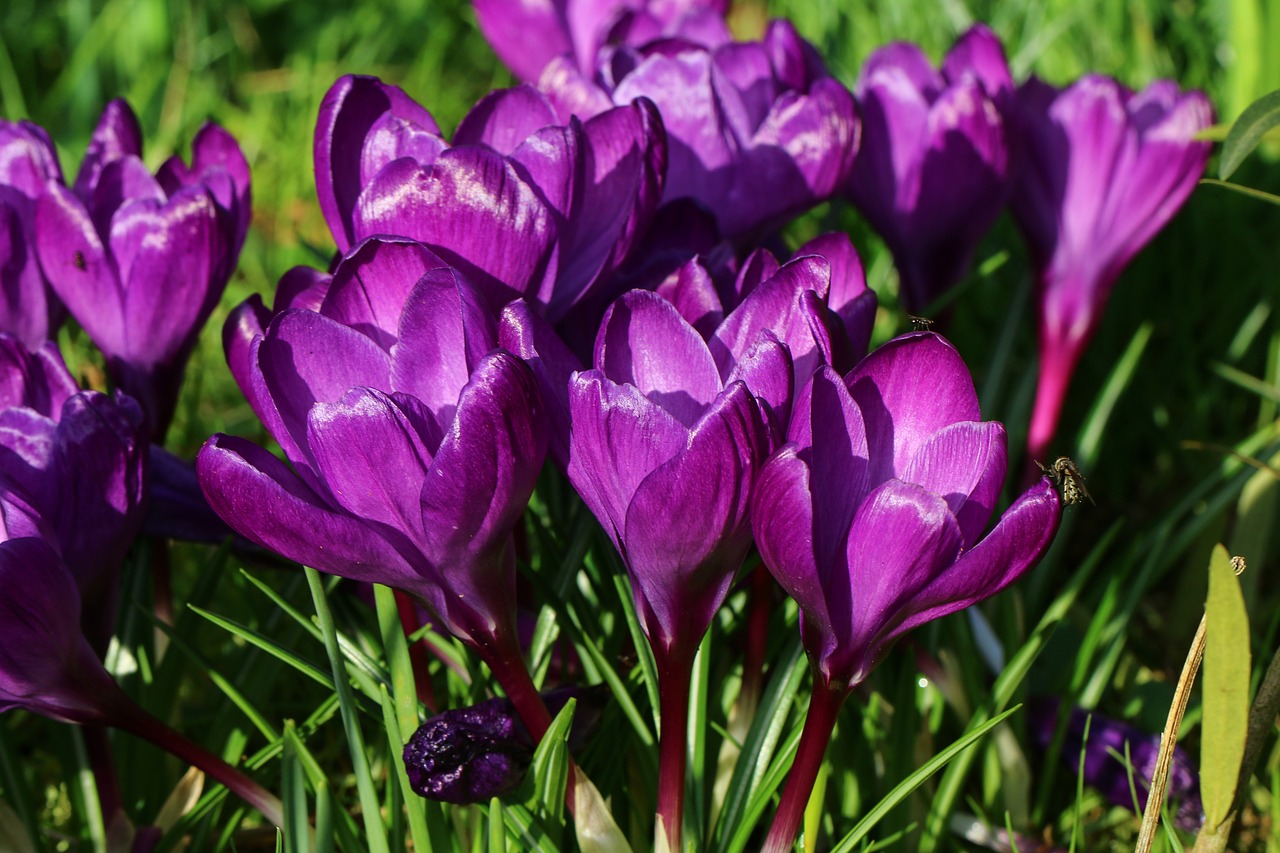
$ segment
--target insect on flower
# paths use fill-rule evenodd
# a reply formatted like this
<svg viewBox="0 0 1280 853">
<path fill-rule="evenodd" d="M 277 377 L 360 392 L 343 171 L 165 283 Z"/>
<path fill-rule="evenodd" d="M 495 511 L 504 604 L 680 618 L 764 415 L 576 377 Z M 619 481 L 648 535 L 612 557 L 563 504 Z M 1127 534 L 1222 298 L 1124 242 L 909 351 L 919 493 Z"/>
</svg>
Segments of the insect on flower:
<svg viewBox="0 0 1280 853">
<path fill-rule="evenodd" d="M 87 264 L 83 253 L 77 250 L 78 251 L 73 252 L 73 264 L 77 270 L 84 271 L 87 269 Z"/>
<path fill-rule="evenodd" d="M 1088 499 L 1090 503 L 1095 503 L 1091 495 L 1084 484 L 1084 478 L 1075 462 L 1067 457 L 1059 457 L 1048 467 L 1036 461 L 1038 468 L 1061 490 L 1064 505 L 1072 505 L 1082 503 L 1084 499 Z"/>
<path fill-rule="evenodd" d="M 908 314 L 906 319 L 911 323 L 913 331 L 928 331 L 934 325 L 934 321 L 924 317 Z"/>
</svg>

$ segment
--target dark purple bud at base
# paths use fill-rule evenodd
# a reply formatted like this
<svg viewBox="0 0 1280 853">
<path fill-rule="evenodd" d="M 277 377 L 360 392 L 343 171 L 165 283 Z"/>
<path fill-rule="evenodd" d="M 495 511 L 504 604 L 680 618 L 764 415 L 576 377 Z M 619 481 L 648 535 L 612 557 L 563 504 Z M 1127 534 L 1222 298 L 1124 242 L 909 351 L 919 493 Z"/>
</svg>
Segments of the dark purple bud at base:
<svg viewBox="0 0 1280 853">
<path fill-rule="evenodd" d="M 533 746 L 528 734 L 519 722 L 509 701 L 505 699 L 492 699 L 470 707 L 450 710 L 431 718 L 414 733 L 403 751 L 406 771 L 414 791 L 428 799 L 459 804 L 482 802 L 509 791 L 519 783 L 532 756 Z"/>
</svg>

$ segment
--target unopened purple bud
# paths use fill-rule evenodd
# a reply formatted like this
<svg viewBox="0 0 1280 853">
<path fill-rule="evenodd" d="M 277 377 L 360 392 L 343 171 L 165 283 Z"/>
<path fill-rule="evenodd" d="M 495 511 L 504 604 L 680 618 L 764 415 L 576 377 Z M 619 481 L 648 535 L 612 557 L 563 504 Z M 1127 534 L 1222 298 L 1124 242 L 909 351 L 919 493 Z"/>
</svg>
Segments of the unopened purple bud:
<svg viewBox="0 0 1280 853">
<path fill-rule="evenodd" d="M 405 767 L 413 790 L 427 799 L 460 804 L 483 802 L 507 792 L 518 784 L 532 756 L 533 746 L 526 730 L 519 722 L 509 701 L 505 699 L 492 699 L 470 707 L 448 710 L 431 718 L 416 731 L 405 746 L 404 755 Z"/>
</svg>

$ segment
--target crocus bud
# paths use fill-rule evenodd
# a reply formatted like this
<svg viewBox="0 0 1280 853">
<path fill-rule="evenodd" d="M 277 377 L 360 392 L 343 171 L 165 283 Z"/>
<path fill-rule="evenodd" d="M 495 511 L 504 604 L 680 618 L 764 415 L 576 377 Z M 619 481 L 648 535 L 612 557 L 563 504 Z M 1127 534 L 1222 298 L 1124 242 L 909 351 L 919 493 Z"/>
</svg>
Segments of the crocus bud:
<svg viewBox="0 0 1280 853">
<path fill-rule="evenodd" d="M 852 200 L 884 239 L 893 254 L 900 278 L 902 302 L 909 311 L 918 311 L 963 278 L 970 267 L 974 248 L 996 219 L 1005 202 L 1009 162 L 1005 123 L 997 106 L 1011 95 L 1012 83 L 999 41 L 987 27 L 978 24 L 962 37 L 937 71 L 915 44 L 895 43 L 875 51 L 863 66 L 855 90 L 862 119 L 863 143 L 847 189 Z"/>
<path fill-rule="evenodd" d="M 1063 90 L 1033 78 L 1018 88 L 1015 104 L 1019 145 L 1012 201 L 1014 215 L 1027 240 L 1036 272 L 1040 375 L 1029 437 L 1029 459 L 1043 459 L 1054 435 L 1070 378 L 1086 343 L 1097 326 L 1113 284 L 1129 261 L 1175 214 L 1196 186 L 1210 152 L 1210 144 L 1193 138 L 1213 121 L 1213 110 L 1202 92 L 1182 93 L 1172 81 L 1157 81 L 1136 94 L 1106 76 L 1087 75 Z"/>
<path fill-rule="evenodd" d="M 714 48 L 683 39 L 663 39 L 638 48 L 617 47 L 593 76 L 582 72 L 563 56 L 551 62 L 538 80 L 562 118 L 592 116 L 613 105 L 625 105 L 643 96 L 656 104 L 671 142 L 663 202 L 692 198 L 715 217 L 721 236 L 742 243 L 773 229 L 838 192 L 847 181 L 858 148 L 859 125 L 851 93 L 828 74 L 812 46 L 802 40 L 788 21 L 773 21 L 761 42 L 723 44 Z"/>
<path fill-rule="evenodd" d="M 233 139 L 219 128 L 207 126 L 194 138 L 192 168 L 172 160 L 154 177 L 142 163 L 140 133 L 135 116 L 124 101 L 112 101 L 98 124 L 73 190 L 52 183 L 36 205 L 36 244 L 41 266 L 58 295 L 104 355 L 114 383 L 141 403 L 153 438 L 161 439 L 172 419 L 185 366 L 203 324 L 215 306 L 234 267 L 244 236 L 249 208 L 249 169 Z"/>
<path fill-rule="evenodd" d="M 38 262 L 35 247 L 35 204 L 49 183 L 63 184 L 63 176 L 53 143 L 42 128 L 29 122 L 11 122 L 0 120 L 0 331 L 14 336 L 29 348 L 35 349 L 52 336 L 65 317 L 65 310 L 51 290 Z"/>
</svg>

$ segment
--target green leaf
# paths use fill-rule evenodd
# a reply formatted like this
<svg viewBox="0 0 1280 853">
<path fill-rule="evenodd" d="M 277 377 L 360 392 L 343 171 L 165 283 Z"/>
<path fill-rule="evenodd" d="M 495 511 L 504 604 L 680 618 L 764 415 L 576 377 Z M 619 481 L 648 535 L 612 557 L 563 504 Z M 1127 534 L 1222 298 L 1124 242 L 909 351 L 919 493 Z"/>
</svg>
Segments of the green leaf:
<svg viewBox="0 0 1280 853">
<path fill-rule="evenodd" d="M 1238 580 L 1225 547 L 1217 544 L 1210 559 L 1208 595 L 1206 606 L 1206 642 L 1204 658 L 1203 703 L 1200 780 L 1206 828 L 1212 829 L 1220 825 L 1230 813 L 1236 793 L 1236 784 L 1243 757 L 1248 727 L 1250 670 L 1250 643 L 1248 618 Z"/>
<path fill-rule="evenodd" d="M 1209 178 L 1201 178 L 1200 183 L 1205 185 L 1216 186 L 1236 192 L 1271 204 L 1280 205 L 1280 196 L 1231 182 Z"/>
<path fill-rule="evenodd" d="M 284 850 L 288 853 L 304 853 L 312 847 L 310 838 L 309 811 L 307 801 L 304 768 L 296 750 L 298 742 L 292 721 L 287 720 L 285 724 L 281 765 L 282 779 L 282 803 L 285 815 L 285 824 L 282 835 Z"/>
<path fill-rule="evenodd" d="M 1275 91 L 1261 97 L 1246 108 L 1232 126 L 1223 145 L 1218 171 L 1218 178 L 1225 181 L 1255 148 L 1264 134 L 1269 130 L 1280 125 L 1280 91 Z"/>
<path fill-rule="evenodd" d="M 861 819 L 850 833 L 841 840 L 831 853 L 849 853 L 875 826 L 882 818 L 932 776 L 968 747 L 997 726 L 1022 706 L 1017 705 L 974 728 L 936 755 L 901 782 Z"/>
</svg>

